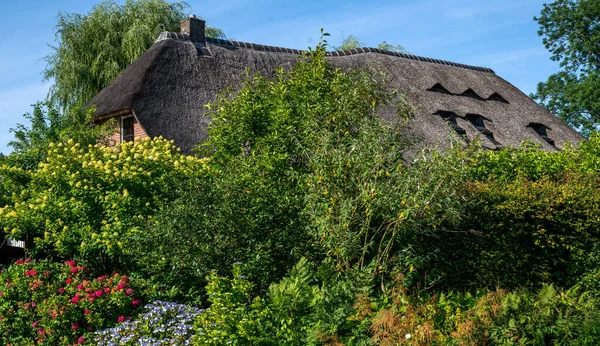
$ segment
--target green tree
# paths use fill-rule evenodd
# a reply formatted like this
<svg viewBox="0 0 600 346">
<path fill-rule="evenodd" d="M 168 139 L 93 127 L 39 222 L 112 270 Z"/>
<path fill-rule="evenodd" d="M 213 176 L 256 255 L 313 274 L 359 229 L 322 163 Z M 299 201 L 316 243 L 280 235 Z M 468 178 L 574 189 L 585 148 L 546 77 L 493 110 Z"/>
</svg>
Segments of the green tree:
<svg viewBox="0 0 600 346">
<path fill-rule="evenodd" d="M 552 53 L 552 60 L 560 62 L 561 71 L 550 76 L 546 82 L 539 82 L 536 93 L 531 96 L 549 110 L 586 135 L 597 129 L 600 118 L 600 24 L 600 3 L 596 0 L 557 0 L 549 4 L 545 4 L 540 17 L 533 18 L 541 25 L 538 33 L 543 39 L 544 46 Z"/>
<path fill-rule="evenodd" d="M 344 39 L 341 45 L 333 48 L 339 50 L 344 50 L 362 47 L 364 47 L 366 43 L 362 42 L 358 36 L 350 35 Z M 406 49 L 401 45 L 394 45 L 390 44 L 383 40 L 377 47 L 377 48 L 394 52 L 404 53 L 408 53 Z"/>
<path fill-rule="evenodd" d="M 159 33 L 163 31 L 179 31 L 179 21 L 185 17 L 185 10 L 189 7 L 183 2 L 170 3 L 163 0 L 127 0 L 122 6 L 111 0 L 96 5 L 87 15 L 59 13 L 56 34 L 57 45 L 52 47 L 52 53 L 45 58 L 47 65 L 43 75 L 45 80 L 54 82 L 49 94 L 49 99 L 63 109 L 68 109 L 77 105 L 83 105 L 116 77 L 153 44 Z M 207 27 L 207 34 L 211 36 L 224 37 L 224 33 L 218 29 Z"/>
<path fill-rule="evenodd" d="M 14 139 L 7 144 L 13 148 L 12 153 L 5 158 L 4 162 L 11 166 L 15 166 L 30 170 L 36 167 L 40 161 L 45 160 L 49 144 L 53 142 L 64 142 L 71 139 L 85 146 L 102 142 L 107 139 L 110 134 L 114 132 L 113 123 L 109 122 L 103 125 L 91 126 L 93 110 L 84 111 L 76 107 L 66 112 L 61 112 L 50 102 L 38 102 L 33 105 L 33 112 L 23 115 L 30 123 L 29 127 L 23 124 L 18 124 L 16 128 L 9 129 L 14 135 Z"/>
</svg>

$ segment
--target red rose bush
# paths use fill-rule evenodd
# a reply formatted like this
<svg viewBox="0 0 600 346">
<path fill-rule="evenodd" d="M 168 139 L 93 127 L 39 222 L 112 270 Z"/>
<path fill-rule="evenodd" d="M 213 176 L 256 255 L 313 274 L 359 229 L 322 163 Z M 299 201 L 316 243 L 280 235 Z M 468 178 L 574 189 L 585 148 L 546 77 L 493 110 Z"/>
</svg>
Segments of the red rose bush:
<svg viewBox="0 0 600 346">
<path fill-rule="evenodd" d="M 95 278 L 89 276 L 87 268 L 71 260 L 61 263 L 46 261 L 34 261 L 27 259 L 19 261 L 0 272 L 0 344 L 80 344 L 93 340 L 93 333 L 97 330 L 113 326 L 130 318 L 140 308 L 140 302 L 136 297 L 128 277 L 115 272 Z"/>
</svg>

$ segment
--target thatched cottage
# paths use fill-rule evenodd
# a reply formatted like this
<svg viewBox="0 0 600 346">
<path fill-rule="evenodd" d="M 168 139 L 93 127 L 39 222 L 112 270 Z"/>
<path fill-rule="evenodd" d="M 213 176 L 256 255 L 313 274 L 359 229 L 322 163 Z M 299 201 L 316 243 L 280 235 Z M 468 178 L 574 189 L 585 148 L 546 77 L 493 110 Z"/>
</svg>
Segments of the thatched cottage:
<svg viewBox="0 0 600 346">
<path fill-rule="evenodd" d="M 280 66 L 289 67 L 296 63 L 300 50 L 205 37 L 205 21 L 193 17 L 181 21 L 181 33 L 163 32 L 150 49 L 128 67 L 123 73 L 90 101 L 97 106 L 96 121 L 116 118 L 121 125 L 120 131 L 113 136 L 114 142 L 133 140 L 137 137 L 160 136 L 173 140 L 185 153 L 207 138 L 208 117 L 203 116 L 207 110 L 204 105 L 214 101 L 216 94 L 229 85 L 235 90 L 240 84 L 245 69 L 269 76 Z M 384 71 L 388 75 L 390 87 L 404 93 L 411 104 L 417 107 L 416 115 L 409 125 L 409 132 L 427 144 L 446 144 L 453 131 L 467 142 L 479 137 L 483 146 L 493 149 L 509 146 L 517 146 L 526 138 L 540 143 L 546 151 L 560 150 L 566 142 L 578 143 L 582 138 L 578 133 L 536 103 L 514 86 L 497 75 L 490 69 L 372 48 L 359 48 L 342 51 L 327 52 L 327 58 L 334 66 L 353 69 L 372 68 Z M 392 109 L 382 109 L 380 115 L 388 119 L 395 116 Z"/>
</svg>

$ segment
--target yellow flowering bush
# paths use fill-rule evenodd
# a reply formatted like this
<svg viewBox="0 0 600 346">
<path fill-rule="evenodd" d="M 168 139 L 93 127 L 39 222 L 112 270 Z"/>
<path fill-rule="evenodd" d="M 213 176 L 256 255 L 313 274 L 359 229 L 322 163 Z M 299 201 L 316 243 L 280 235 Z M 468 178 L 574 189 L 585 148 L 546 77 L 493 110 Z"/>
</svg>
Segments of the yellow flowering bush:
<svg viewBox="0 0 600 346">
<path fill-rule="evenodd" d="M 204 160 L 180 154 L 174 143 L 163 138 L 156 138 L 124 143 L 115 149 L 99 146 L 82 147 L 71 140 L 65 143 L 50 144 L 45 162 L 40 162 L 37 168 L 30 172 L 21 171 L 17 168 L 5 166 L 0 167 L 0 176 L 28 176 L 26 188 L 19 189 L 15 188 L 6 205 L 0 209 L 0 228 L 11 238 L 33 240 L 33 248 L 35 252 L 95 261 L 105 266 L 124 254 L 123 243 L 124 237 L 133 233 L 156 212 L 161 203 L 173 197 L 170 187 L 174 181 L 192 177 L 204 171 Z"/>
</svg>

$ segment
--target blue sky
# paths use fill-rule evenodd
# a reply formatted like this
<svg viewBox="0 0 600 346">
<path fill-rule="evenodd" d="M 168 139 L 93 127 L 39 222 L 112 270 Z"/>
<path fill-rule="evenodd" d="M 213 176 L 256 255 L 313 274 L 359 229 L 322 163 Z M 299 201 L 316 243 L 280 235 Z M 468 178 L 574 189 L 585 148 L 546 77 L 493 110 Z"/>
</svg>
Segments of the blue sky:
<svg viewBox="0 0 600 346">
<path fill-rule="evenodd" d="M 190 12 L 204 18 L 209 25 L 223 29 L 229 37 L 242 41 L 302 49 L 317 44 L 321 26 L 332 35 L 328 40 L 331 45 L 339 45 L 344 36 L 356 35 L 368 46 L 375 46 L 384 40 L 391 44 L 401 44 L 412 54 L 493 68 L 498 75 L 512 83 L 527 94 L 535 90 L 536 84 L 558 70 L 558 63 L 552 62 L 537 33 L 538 25 L 533 19 L 542 9 L 544 0 L 373 0 L 369 1 L 347 0 L 307 0 L 301 1 L 267 0 L 189 0 Z M 0 0 L 0 135 L 0 152 L 10 153 L 7 143 L 13 138 L 8 130 L 25 121 L 23 114 L 31 110 L 31 104 L 46 97 L 50 83 L 41 83 L 45 62 L 41 59 L 50 53 L 49 45 L 54 42 L 54 28 L 58 12 L 87 13 L 98 1 L 76 0 Z"/>
</svg>

